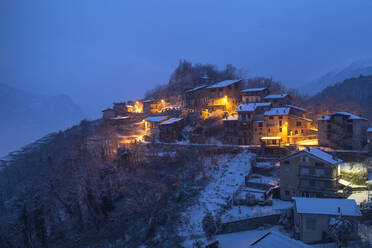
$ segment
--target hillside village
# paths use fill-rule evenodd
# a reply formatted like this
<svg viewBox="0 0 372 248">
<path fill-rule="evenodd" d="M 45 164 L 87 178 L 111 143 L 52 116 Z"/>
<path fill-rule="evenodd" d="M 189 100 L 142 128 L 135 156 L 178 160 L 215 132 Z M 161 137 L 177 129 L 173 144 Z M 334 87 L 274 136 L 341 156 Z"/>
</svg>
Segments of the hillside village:
<svg viewBox="0 0 372 248">
<path fill-rule="evenodd" d="M 172 88 L 160 87 L 160 92 L 150 92 L 146 98 L 114 103 L 112 107 L 104 110 L 102 118 L 90 121 L 85 120 L 66 130 L 51 134 L 0 159 L 0 223 L 8 223 L 0 227 L 0 247 L 94 247 L 101 248 L 124 247 L 154 248 L 181 247 L 185 248 L 206 247 L 233 248 L 254 247 L 294 247 L 370 247 L 372 242 L 371 172 L 372 158 L 371 147 L 372 129 L 364 115 L 352 105 L 339 105 L 335 112 L 328 111 L 329 105 L 312 106 L 293 91 L 284 89 L 270 79 L 232 80 L 230 74 L 218 80 L 203 76 L 189 88 L 180 75 L 178 84 L 173 84 Z M 367 85 L 371 77 L 361 79 Z"/>
<path fill-rule="evenodd" d="M 268 87 L 252 88 L 244 88 L 241 80 L 227 80 L 215 82 L 201 76 L 199 85 L 193 88 L 185 89 L 181 94 L 163 98 L 139 99 L 133 101 L 114 103 L 112 108 L 103 110 L 103 120 L 106 125 L 115 128 L 119 143 L 119 149 L 130 149 L 131 144 L 155 144 L 170 148 L 180 146 L 199 146 L 218 156 L 239 152 L 239 159 L 233 157 L 231 161 L 226 164 L 216 161 L 219 168 L 211 177 L 216 179 L 209 184 L 210 189 L 201 194 L 200 203 L 188 209 L 187 220 L 193 222 L 181 225 L 181 232 L 185 240 L 184 247 L 236 247 L 227 245 L 239 240 L 250 247 L 270 247 L 265 245 L 278 241 L 281 247 L 311 247 L 307 245 L 336 241 L 336 245 L 357 244 L 362 228 L 367 228 L 368 233 L 371 229 L 369 220 L 372 215 L 372 129 L 367 118 L 353 113 L 343 112 L 326 113 L 310 118 L 305 107 L 294 105 L 291 94 L 284 92 L 271 92 Z M 135 123 L 130 133 L 122 132 L 129 122 Z M 226 204 L 226 198 L 232 201 L 222 208 L 215 205 L 220 200 Z M 225 185 L 227 179 L 237 183 L 231 188 L 231 182 Z M 261 229 L 262 231 L 252 236 L 253 230 Z M 277 224 L 281 222 L 281 231 L 277 230 Z"/>
</svg>

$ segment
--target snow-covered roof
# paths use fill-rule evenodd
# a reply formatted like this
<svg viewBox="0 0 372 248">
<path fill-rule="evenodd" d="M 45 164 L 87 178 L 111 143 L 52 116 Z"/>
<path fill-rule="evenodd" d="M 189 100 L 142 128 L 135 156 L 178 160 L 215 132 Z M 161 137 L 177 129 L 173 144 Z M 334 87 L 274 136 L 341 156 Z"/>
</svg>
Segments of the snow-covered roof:
<svg viewBox="0 0 372 248">
<path fill-rule="evenodd" d="M 288 115 L 290 111 L 290 108 L 288 107 L 281 107 L 277 108 L 273 108 L 265 112 L 264 115 Z"/>
<path fill-rule="evenodd" d="M 348 199 L 324 198 L 312 198 L 292 197 L 296 204 L 296 212 L 303 214 L 318 214 L 333 215 L 337 215 L 341 214 L 344 216 L 360 216 L 362 215 L 355 201 L 356 200 Z"/>
<path fill-rule="evenodd" d="M 296 152 L 282 158 L 281 159 L 281 160 L 285 160 L 289 158 L 297 155 L 304 152 L 309 154 L 323 161 L 333 165 L 337 164 L 342 162 L 342 160 L 334 158 L 331 154 L 325 152 L 317 148 L 306 148 L 306 149 Z"/>
<path fill-rule="evenodd" d="M 324 120 L 330 120 L 330 116 L 321 116 L 323 117 L 316 119 L 321 121 Z"/>
<path fill-rule="evenodd" d="M 331 118 L 331 116 L 337 115 L 341 115 L 346 116 L 349 118 L 347 119 L 354 120 L 369 120 L 367 119 L 362 117 L 346 112 L 336 112 L 336 113 L 326 116 L 324 116 L 320 118 L 316 119 L 319 120 L 330 120 Z"/>
<path fill-rule="evenodd" d="M 127 119 L 130 117 L 128 116 L 117 116 L 110 119 L 114 120 L 118 120 Z"/>
<path fill-rule="evenodd" d="M 202 89 L 208 86 L 209 85 L 202 85 L 198 86 L 194 88 L 184 91 L 188 93 L 192 92 Z"/>
<path fill-rule="evenodd" d="M 255 241 L 255 242 L 251 243 L 249 247 L 260 248 L 280 247 L 293 248 L 308 248 L 312 247 L 300 241 L 295 240 L 290 238 L 289 237 L 274 231 L 272 231 L 267 233 Z"/>
<path fill-rule="evenodd" d="M 312 120 L 307 118 L 296 115 L 290 115 L 292 116 L 299 119 L 307 121 L 312 122 Z"/>
<path fill-rule="evenodd" d="M 240 92 L 257 92 L 266 90 L 268 88 L 247 88 L 249 89 L 245 89 Z"/>
<path fill-rule="evenodd" d="M 342 162 L 342 160 L 333 158 L 333 156 L 332 155 L 321 150 L 317 148 L 312 148 L 310 149 L 304 149 L 303 151 L 308 153 L 331 164 L 337 164 Z"/>
<path fill-rule="evenodd" d="M 154 122 L 161 122 L 168 118 L 167 116 L 149 116 L 144 119 L 145 121 Z"/>
<path fill-rule="evenodd" d="M 266 99 L 282 99 L 288 96 L 289 96 L 289 95 L 285 93 L 286 94 L 275 94 L 269 95 L 263 98 Z"/>
<path fill-rule="evenodd" d="M 154 100 L 152 99 L 147 99 L 142 101 L 144 103 L 152 102 Z"/>
<path fill-rule="evenodd" d="M 167 125 L 175 123 L 179 121 L 183 120 L 183 118 L 178 118 L 179 117 L 175 118 L 171 118 L 161 123 L 160 125 Z"/>
<path fill-rule="evenodd" d="M 344 115 L 349 116 L 349 119 L 358 119 L 367 120 L 367 119 L 353 114 L 346 112 L 337 112 L 334 114 Z"/>
<path fill-rule="evenodd" d="M 270 103 L 265 102 L 261 103 L 256 103 L 242 104 L 238 106 L 236 110 L 237 112 L 242 111 L 255 111 L 257 107 L 269 106 L 272 104 Z"/>
<path fill-rule="evenodd" d="M 288 107 L 302 111 L 306 111 L 306 109 L 293 105 L 285 105 Z"/>
<path fill-rule="evenodd" d="M 102 110 L 102 112 L 111 111 L 115 111 L 113 109 L 109 108 Z"/>
<path fill-rule="evenodd" d="M 209 88 L 215 88 L 226 87 L 233 84 L 238 82 L 241 81 L 240 79 L 238 80 L 227 80 L 219 82 L 208 87 Z"/>
</svg>

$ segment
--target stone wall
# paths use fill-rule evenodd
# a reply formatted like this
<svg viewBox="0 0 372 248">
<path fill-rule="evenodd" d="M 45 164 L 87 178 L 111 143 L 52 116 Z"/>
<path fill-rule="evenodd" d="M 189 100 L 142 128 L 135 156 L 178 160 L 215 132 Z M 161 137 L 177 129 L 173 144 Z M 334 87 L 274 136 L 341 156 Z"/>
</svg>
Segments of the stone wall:
<svg viewBox="0 0 372 248">
<path fill-rule="evenodd" d="M 278 224 L 281 214 L 278 214 L 274 215 L 270 215 L 251 218 L 232 222 L 223 223 L 221 229 L 220 234 L 229 233 L 239 232 L 244 231 L 257 229 L 257 228 L 266 224 L 274 225 Z"/>
</svg>

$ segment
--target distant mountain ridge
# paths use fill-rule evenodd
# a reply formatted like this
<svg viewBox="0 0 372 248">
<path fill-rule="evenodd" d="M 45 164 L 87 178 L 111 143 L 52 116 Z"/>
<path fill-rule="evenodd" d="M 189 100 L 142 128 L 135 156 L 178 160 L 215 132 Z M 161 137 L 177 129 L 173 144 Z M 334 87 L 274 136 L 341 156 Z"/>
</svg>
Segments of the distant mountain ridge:
<svg viewBox="0 0 372 248">
<path fill-rule="evenodd" d="M 320 92 L 327 87 L 339 82 L 343 82 L 345 80 L 349 78 L 353 78 L 358 77 L 361 75 L 367 76 L 372 74 L 372 59 L 363 59 L 365 60 L 360 60 L 353 63 L 341 69 L 329 72 L 317 79 L 310 82 L 306 84 L 300 88 L 300 92 L 307 94 L 311 96 L 316 94 Z"/>
<path fill-rule="evenodd" d="M 372 121 L 372 75 L 368 76 L 361 76 L 344 80 L 343 82 L 334 84 L 334 85 L 326 87 L 322 92 L 317 94 L 311 98 L 308 102 L 314 110 L 314 114 L 323 114 L 326 112 L 340 112 L 338 111 L 348 112 L 365 117 Z"/>
<path fill-rule="evenodd" d="M 11 151 L 29 143 L 51 132 L 59 131 L 79 122 L 83 117 L 83 113 L 80 107 L 69 97 L 65 95 L 49 96 L 40 95 L 30 92 L 18 89 L 5 84 L 0 84 L 0 115 L 2 116 L 0 124 L 0 135 L 2 138 L 0 144 L 0 157 Z"/>
</svg>

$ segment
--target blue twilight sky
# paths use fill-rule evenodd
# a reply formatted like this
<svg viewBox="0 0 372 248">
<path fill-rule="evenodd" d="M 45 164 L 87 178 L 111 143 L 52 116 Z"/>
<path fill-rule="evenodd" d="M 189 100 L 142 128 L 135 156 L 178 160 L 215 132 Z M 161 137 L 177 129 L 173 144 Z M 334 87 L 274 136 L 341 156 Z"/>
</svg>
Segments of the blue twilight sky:
<svg viewBox="0 0 372 248">
<path fill-rule="evenodd" d="M 361 58 L 372 57 L 372 0 L 232 0 L 228 1 L 204 0 L 119 0 L 2 0 L 0 6 L 0 82 L 44 94 L 66 94 L 72 97 L 86 112 L 90 117 L 100 114 L 99 110 L 109 105 L 115 100 L 125 100 L 142 96 L 147 89 L 167 82 L 172 71 L 182 58 L 193 62 L 210 63 L 222 67 L 228 63 L 245 69 L 249 76 L 264 75 L 273 77 L 290 86 L 306 82 L 336 67 L 348 64 Z"/>
</svg>

